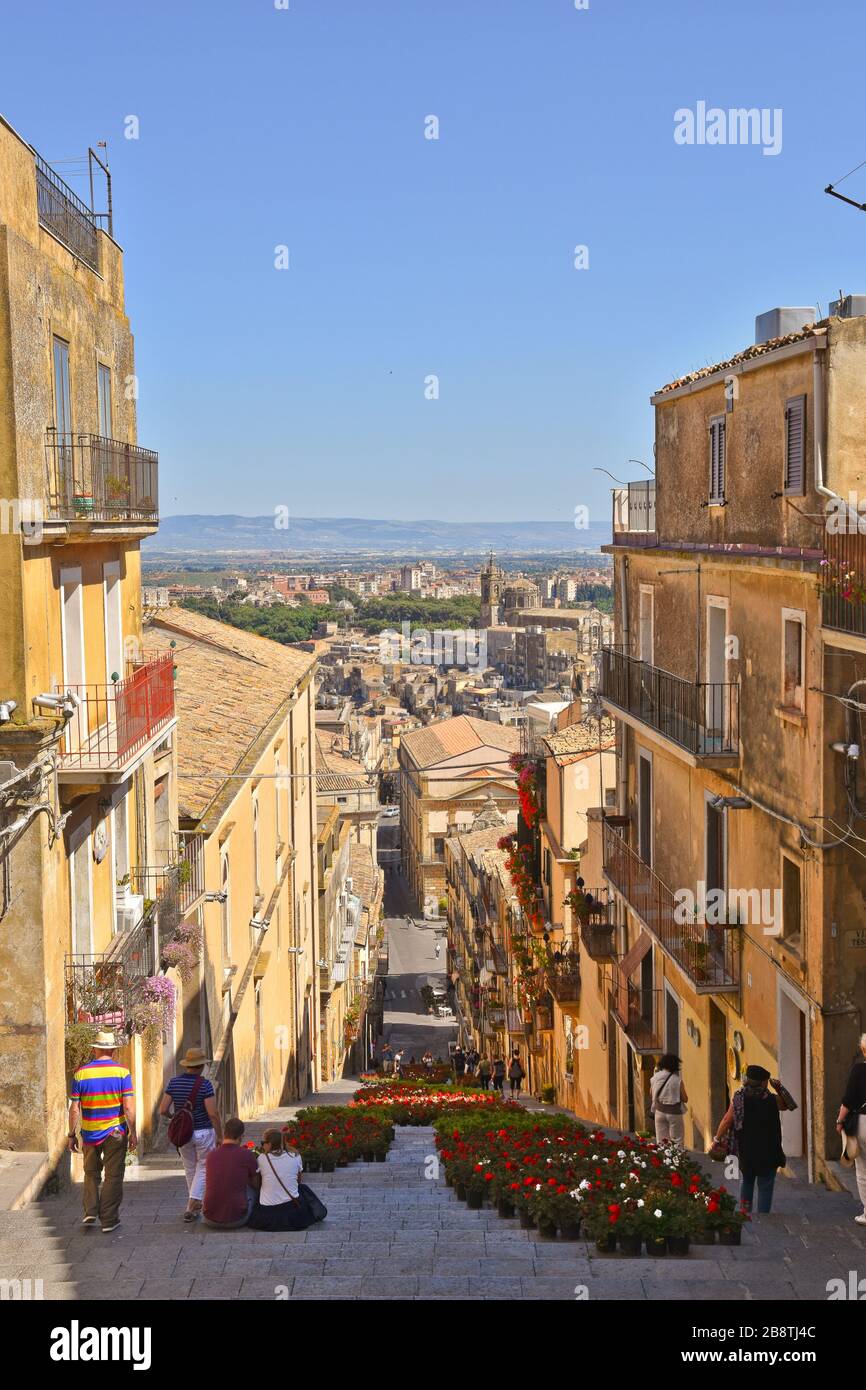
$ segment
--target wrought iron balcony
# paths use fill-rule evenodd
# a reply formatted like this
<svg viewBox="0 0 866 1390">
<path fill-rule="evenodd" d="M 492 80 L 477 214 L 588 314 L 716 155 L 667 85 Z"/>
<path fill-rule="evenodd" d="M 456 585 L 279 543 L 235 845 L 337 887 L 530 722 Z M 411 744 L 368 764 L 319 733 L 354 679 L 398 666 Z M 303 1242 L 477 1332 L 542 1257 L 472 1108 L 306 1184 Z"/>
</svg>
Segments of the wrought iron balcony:
<svg viewBox="0 0 866 1390">
<path fill-rule="evenodd" d="M 99 435 L 59 433 L 52 428 L 46 432 L 47 517 L 54 520 L 123 523 L 154 527 L 158 522 L 158 455 L 154 451 Z"/>
<path fill-rule="evenodd" d="M 90 1023 L 108 1031 L 130 1032 L 137 995 L 145 981 L 159 973 L 159 950 L 154 912 L 147 911 L 141 921 L 134 927 L 117 935 L 108 950 L 102 953 L 72 954 L 65 958 L 67 1023 Z"/>
<path fill-rule="evenodd" d="M 591 922 L 581 923 L 580 932 L 582 945 L 590 958 L 598 963 L 613 962 L 616 958 L 616 944 L 615 937 L 616 929 L 613 923 L 597 923 Z"/>
<path fill-rule="evenodd" d="M 866 575 L 866 536 L 859 529 L 826 534 L 824 555 L 819 581 L 822 601 L 823 626 L 866 638 L 866 585 L 863 580 Z"/>
<path fill-rule="evenodd" d="M 620 975 L 612 997 L 612 1010 L 615 1018 L 627 1036 L 634 1050 L 639 1053 L 659 1053 L 663 1051 L 663 1006 L 662 991 L 657 989 L 643 989 Z"/>
<path fill-rule="evenodd" d="M 546 970 L 546 981 L 549 992 L 561 1007 L 579 1003 L 581 990 L 580 962 L 578 953 L 566 952 Z"/>
<path fill-rule="evenodd" d="M 602 647 L 599 692 L 614 714 L 621 711 L 634 717 L 698 758 L 719 757 L 736 758 L 739 754 L 739 685 L 734 682 L 692 682 L 629 655 L 613 647 Z"/>
<path fill-rule="evenodd" d="M 604 871 L 612 884 L 622 895 L 634 913 L 688 978 L 696 992 L 706 994 L 738 990 L 740 978 L 740 940 L 737 925 L 712 926 L 692 917 L 686 919 L 684 906 L 677 903 L 673 892 L 643 861 L 610 825 L 605 824 L 603 841 Z"/>
<path fill-rule="evenodd" d="M 60 772 L 87 772 L 103 771 L 121 773 L 173 719 L 175 713 L 173 663 L 173 655 L 168 654 L 133 664 L 130 675 L 109 684 L 89 684 L 55 687 L 57 694 L 71 694 L 75 707 L 63 736 L 59 756 Z"/>
<path fill-rule="evenodd" d="M 66 246 L 77 258 L 99 274 L 99 263 L 97 231 L 107 220 L 107 216 L 93 212 L 37 153 L 35 157 L 36 173 L 37 211 L 39 223 Z"/>
</svg>

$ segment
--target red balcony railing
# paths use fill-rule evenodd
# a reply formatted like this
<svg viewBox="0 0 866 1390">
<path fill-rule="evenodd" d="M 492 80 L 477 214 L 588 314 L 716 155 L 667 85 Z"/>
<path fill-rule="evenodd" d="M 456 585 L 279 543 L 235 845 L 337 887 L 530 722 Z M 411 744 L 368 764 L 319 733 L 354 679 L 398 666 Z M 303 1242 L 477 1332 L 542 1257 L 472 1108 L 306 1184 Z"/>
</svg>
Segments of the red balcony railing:
<svg viewBox="0 0 866 1390">
<path fill-rule="evenodd" d="M 60 755 L 60 766 L 65 769 L 97 770 L 119 770 L 140 752 L 175 715 L 173 655 L 167 654 L 135 665 L 127 677 L 108 684 L 87 684 L 56 688 L 58 692 L 71 694 L 78 702 L 66 729 Z"/>
<path fill-rule="evenodd" d="M 634 913 L 685 973 L 698 993 L 711 993 L 738 989 L 740 974 L 739 934 L 736 925 L 713 926 L 692 917 L 686 919 L 684 906 L 678 904 L 672 891 L 609 824 L 605 824 L 603 842 L 604 870 L 611 883 L 622 895 Z"/>
</svg>

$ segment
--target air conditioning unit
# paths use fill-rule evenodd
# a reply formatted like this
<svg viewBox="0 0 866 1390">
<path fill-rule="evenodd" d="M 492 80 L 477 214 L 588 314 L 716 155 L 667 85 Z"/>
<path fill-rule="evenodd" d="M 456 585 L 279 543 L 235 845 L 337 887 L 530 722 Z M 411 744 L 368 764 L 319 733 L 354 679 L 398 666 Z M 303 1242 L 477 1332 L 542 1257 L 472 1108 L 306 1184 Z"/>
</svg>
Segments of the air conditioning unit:
<svg viewBox="0 0 866 1390">
<path fill-rule="evenodd" d="M 144 896 L 140 894 L 130 894 L 122 906 L 118 905 L 117 916 L 117 922 L 118 932 L 134 929 L 142 920 L 144 913 Z"/>
</svg>

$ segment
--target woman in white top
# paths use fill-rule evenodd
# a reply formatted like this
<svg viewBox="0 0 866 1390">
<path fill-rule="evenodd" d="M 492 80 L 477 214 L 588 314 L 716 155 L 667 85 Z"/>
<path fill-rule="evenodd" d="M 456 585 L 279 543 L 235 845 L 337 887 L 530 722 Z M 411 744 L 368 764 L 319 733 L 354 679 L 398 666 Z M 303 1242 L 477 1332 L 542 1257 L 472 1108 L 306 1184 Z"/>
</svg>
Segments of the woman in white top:
<svg viewBox="0 0 866 1390">
<path fill-rule="evenodd" d="M 256 1203 L 248 1223 L 249 1228 L 265 1231 L 293 1231 L 306 1229 L 312 1222 L 312 1217 L 303 1198 L 299 1192 L 299 1181 L 302 1175 L 302 1159 L 296 1151 L 284 1148 L 280 1130 L 272 1129 L 265 1132 L 262 1143 L 262 1152 L 258 1159 L 260 1189 Z"/>
<path fill-rule="evenodd" d="M 654 1116 L 656 1141 L 660 1143 L 672 1142 L 684 1146 L 684 1123 L 683 1116 L 688 1097 L 679 1074 L 680 1060 L 675 1054 L 666 1054 L 660 1058 L 659 1066 L 650 1079 L 651 1112 Z"/>
</svg>

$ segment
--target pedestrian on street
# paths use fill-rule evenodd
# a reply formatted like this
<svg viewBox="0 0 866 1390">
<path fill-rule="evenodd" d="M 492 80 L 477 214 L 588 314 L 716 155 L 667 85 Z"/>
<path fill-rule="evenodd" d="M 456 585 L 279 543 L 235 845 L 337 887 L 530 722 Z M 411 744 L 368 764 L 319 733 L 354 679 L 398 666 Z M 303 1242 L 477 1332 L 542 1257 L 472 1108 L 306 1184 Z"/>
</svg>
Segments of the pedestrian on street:
<svg viewBox="0 0 866 1390">
<path fill-rule="evenodd" d="M 508 1076 L 510 1084 L 510 1091 L 512 1098 L 516 1095 L 520 1094 L 522 1084 L 525 1074 L 519 1055 L 515 1051 L 512 1055 L 509 1065 L 508 1072 Z"/>
<path fill-rule="evenodd" d="M 493 1061 L 492 1075 L 493 1089 L 501 1094 L 503 1090 L 506 1073 L 506 1068 L 504 1060 L 500 1056 L 496 1056 Z"/>
<path fill-rule="evenodd" d="M 466 1055 L 458 1042 L 452 1055 L 452 1061 L 456 1080 L 462 1079 L 465 1073 L 467 1060 Z"/>
<path fill-rule="evenodd" d="M 438 959 L 441 953 L 441 941 L 437 939 L 435 945 L 435 957 Z"/>
<path fill-rule="evenodd" d="M 402 1068 L 404 1053 L 402 1048 L 394 1055 L 394 1075 L 399 1078 Z"/>
<path fill-rule="evenodd" d="M 205 1167 L 208 1154 L 222 1142 L 221 1127 L 212 1083 L 203 1074 L 207 1059 L 201 1049 L 193 1047 L 177 1063 L 183 1070 L 169 1081 L 160 1102 L 158 1114 L 165 1117 L 173 1108 L 175 1116 L 186 1108 L 191 1112 L 192 1132 L 190 1139 L 178 1148 L 184 1167 L 188 1191 L 188 1199 L 183 1218 L 186 1223 L 194 1222 L 201 1211 L 205 1192 Z"/>
<path fill-rule="evenodd" d="M 859 1197 L 864 1210 L 853 1219 L 860 1225 L 866 1225 L 866 1032 L 860 1037 L 860 1050 L 863 1056 L 853 1064 L 840 1107 L 836 1127 L 842 1137 L 853 1136 L 856 1146 L 854 1161 Z M 846 1154 L 850 1155 L 851 1145 L 846 1145 Z"/>
<path fill-rule="evenodd" d="M 74 1072 L 69 1098 L 68 1145 L 70 1153 L 78 1150 L 77 1128 L 80 1120 L 84 1173 L 83 1193 L 84 1215 L 82 1225 L 91 1226 L 99 1220 L 103 1232 L 108 1233 L 118 1228 L 127 1149 L 134 1151 L 137 1146 L 135 1105 L 132 1079 L 128 1069 L 117 1062 L 114 1055 L 120 1046 L 111 1032 L 99 1032 L 93 1042 L 93 1057 Z"/>
<path fill-rule="evenodd" d="M 466 1053 L 465 1060 L 466 1069 L 469 1074 L 474 1076 L 478 1067 L 479 1059 L 479 1054 L 473 1043 Z"/>
<path fill-rule="evenodd" d="M 246 1225 L 255 1204 L 258 1167 L 255 1152 L 241 1143 L 245 1128 L 240 1118 L 233 1117 L 226 1120 L 222 1144 L 207 1154 L 205 1166 L 206 1173 L 203 1206 L 204 1225 L 220 1229 L 236 1229 Z"/>
<path fill-rule="evenodd" d="M 751 1065 L 746 1068 L 743 1086 L 737 1091 L 718 1129 L 714 1143 L 720 1143 L 726 1133 L 732 1131 L 733 1147 L 738 1157 L 741 1175 L 740 1200 L 743 1211 L 752 1212 L 755 1187 L 757 1183 L 757 1210 L 759 1214 L 770 1213 L 777 1170 L 785 1165 L 786 1159 L 782 1146 L 780 1111 L 797 1109 L 797 1105 L 778 1078 L 772 1078 L 767 1070 L 757 1065 Z M 770 1094 L 768 1083 L 776 1093 Z"/>
<path fill-rule="evenodd" d="M 433 1065 L 433 1058 L 432 1053 L 428 1048 L 423 1055 L 422 1062 L 427 1072 L 432 1071 Z"/>
<path fill-rule="evenodd" d="M 664 1054 L 650 1080 L 651 1112 L 654 1118 L 656 1141 L 662 1144 L 671 1142 L 683 1147 L 685 1130 L 683 1118 L 688 1098 L 680 1076 L 680 1059 L 674 1054 Z"/>
<path fill-rule="evenodd" d="M 482 1090 L 487 1091 L 489 1086 L 491 1071 L 491 1064 L 485 1053 L 480 1056 L 477 1067 L 476 1076 L 478 1084 Z"/>
<path fill-rule="evenodd" d="M 385 1043 L 382 1049 L 382 1062 L 383 1072 L 386 1076 L 390 1075 L 394 1065 L 393 1050 L 389 1043 Z"/>
</svg>

